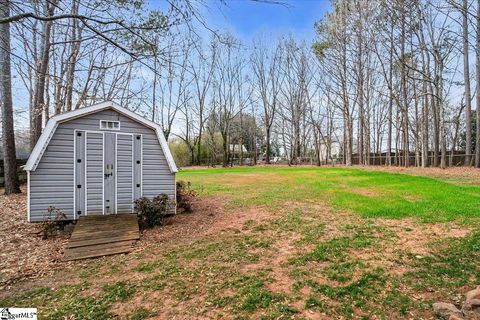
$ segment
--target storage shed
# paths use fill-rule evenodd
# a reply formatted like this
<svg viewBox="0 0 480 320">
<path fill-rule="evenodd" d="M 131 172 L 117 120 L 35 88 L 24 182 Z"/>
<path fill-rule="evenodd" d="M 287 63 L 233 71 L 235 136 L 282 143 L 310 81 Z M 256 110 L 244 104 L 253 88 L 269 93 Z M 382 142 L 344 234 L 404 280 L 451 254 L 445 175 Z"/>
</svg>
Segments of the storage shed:
<svg viewBox="0 0 480 320">
<path fill-rule="evenodd" d="M 112 102 L 105 102 L 51 117 L 31 154 L 25 167 L 28 178 L 28 221 L 33 222 L 42 221 L 46 218 L 47 208 L 52 206 L 64 213 L 69 220 L 75 220 L 82 216 L 133 213 L 133 200 L 143 196 L 151 198 L 162 193 L 168 195 L 171 200 L 175 202 L 176 192 L 175 175 L 177 169 L 162 130 L 159 125 L 140 116 L 135 113 Z"/>
</svg>

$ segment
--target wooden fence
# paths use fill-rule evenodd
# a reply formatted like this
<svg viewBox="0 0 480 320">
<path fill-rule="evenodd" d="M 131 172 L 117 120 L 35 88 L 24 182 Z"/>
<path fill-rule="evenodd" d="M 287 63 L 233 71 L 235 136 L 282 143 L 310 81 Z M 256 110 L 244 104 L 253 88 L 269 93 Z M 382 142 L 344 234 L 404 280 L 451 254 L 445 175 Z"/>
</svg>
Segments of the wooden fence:
<svg viewBox="0 0 480 320">
<path fill-rule="evenodd" d="M 465 155 L 464 151 L 447 151 L 446 156 L 446 166 L 463 166 L 465 163 Z M 386 153 L 370 153 L 367 165 L 386 165 L 387 163 L 388 157 Z M 405 156 L 402 151 L 396 155 L 393 151 L 390 156 L 390 163 L 395 166 L 403 166 L 405 161 Z M 413 152 L 409 152 L 408 158 L 409 166 L 421 166 L 421 154 L 417 155 Z M 427 158 L 427 166 L 433 166 L 435 162 L 435 156 L 433 152 L 429 152 Z M 353 154 L 352 159 L 352 164 L 357 165 L 359 164 L 359 154 Z M 441 159 L 441 155 L 439 154 L 437 158 L 437 163 L 439 166 Z"/>
</svg>

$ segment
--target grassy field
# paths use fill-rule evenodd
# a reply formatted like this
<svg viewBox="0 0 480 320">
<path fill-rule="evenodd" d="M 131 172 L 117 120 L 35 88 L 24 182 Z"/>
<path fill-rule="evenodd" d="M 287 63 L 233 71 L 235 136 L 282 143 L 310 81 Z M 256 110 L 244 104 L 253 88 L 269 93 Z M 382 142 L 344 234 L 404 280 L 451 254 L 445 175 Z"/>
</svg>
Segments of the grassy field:
<svg viewBox="0 0 480 320">
<path fill-rule="evenodd" d="M 187 170 L 178 173 L 178 179 L 190 181 L 198 194 L 193 213 L 178 215 L 168 225 L 146 233 L 147 245 L 133 254 L 86 261 L 68 266 L 56 275 L 16 285 L 10 294 L 4 294 L 0 301 L 1 306 L 37 306 L 44 319 L 107 319 L 115 316 L 126 319 L 169 318 L 186 319 L 210 318 L 245 319 L 370 319 L 375 315 L 377 319 L 432 318 L 431 303 L 440 300 L 459 303 L 465 291 L 480 283 L 480 186 L 461 179 L 441 179 L 358 169 L 336 168 L 235 168 Z M 155 232 L 161 233 L 160 240 L 150 240 Z"/>
<path fill-rule="evenodd" d="M 204 195 L 226 195 L 232 207 L 241 206 L 263 205 L 276 209 L 282 206 L 285 201 L 308 203 L 325 202 L 333 208 L 350 210 L 364 217 L 380 217 L 393 218 L 416 217 L 423 221 L 441 221 L 462 220 L 480 217 L 480 185 L 458 185 L 427 177 L 388 173 L 379 171 L 368 171 L 356 169 L 336 168 L 234 168 L 232 169 L 212 169 L 184 171 L 179 174 L 179 179 L 191 181 Z"/>
</svg>

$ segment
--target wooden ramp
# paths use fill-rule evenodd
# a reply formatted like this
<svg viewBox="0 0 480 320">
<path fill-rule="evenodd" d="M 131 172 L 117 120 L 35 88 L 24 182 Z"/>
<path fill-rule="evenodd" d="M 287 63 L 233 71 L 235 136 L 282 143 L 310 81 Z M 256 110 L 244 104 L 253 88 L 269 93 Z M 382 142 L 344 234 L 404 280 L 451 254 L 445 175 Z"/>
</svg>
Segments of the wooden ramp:
<svg viewBox="0 0 480 320">
<path fill-rule="evenodd" d="M 64 261 L 74 260 L 98 257 L 123 253 L 127 253 L 133 250 L 133 246 L 140 236 L 138 223 L 136 215 L 132 214 L 121 214 L 117 215 L 93 216 L 80 217 L 75 226 L 64 253 Z"/>
</svg>

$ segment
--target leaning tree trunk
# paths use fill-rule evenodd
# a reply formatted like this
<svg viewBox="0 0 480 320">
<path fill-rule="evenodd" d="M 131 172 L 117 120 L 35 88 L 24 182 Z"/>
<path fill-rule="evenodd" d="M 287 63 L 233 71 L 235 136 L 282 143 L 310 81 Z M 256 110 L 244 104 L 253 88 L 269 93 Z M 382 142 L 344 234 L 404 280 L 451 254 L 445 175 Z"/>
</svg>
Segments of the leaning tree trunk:
<svg viewBox="0 0 480 320">
<path fill-rule="evenodd" d="M 13 116 L 13 108 L 11 86 L 10 46 L 10 29 L 9 23 L 0 24 L 0 99 L 2 119 L 2 139 L 3 149 L 5 194 L 18 193 L 20 192 L 19 184 L 16 169 L 16 155 Z M 0 1 L 0 18 L 7 18 L 10 14 L 10 4 L 9 0 Z"/>
</svg>

